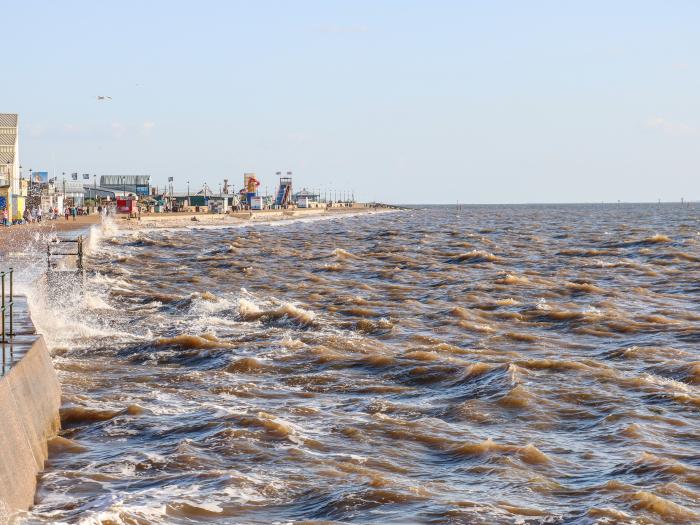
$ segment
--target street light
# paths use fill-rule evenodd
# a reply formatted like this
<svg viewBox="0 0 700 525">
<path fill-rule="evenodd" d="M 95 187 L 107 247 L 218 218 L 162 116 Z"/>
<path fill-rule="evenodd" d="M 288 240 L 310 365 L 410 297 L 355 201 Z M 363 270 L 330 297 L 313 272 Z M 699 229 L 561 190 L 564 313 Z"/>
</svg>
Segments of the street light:
<svg viewBox="0 0 700 525">
<path fill-rule="evenodd" d="M 190 206 L 190 182 L 188 179 L 187 184 L 187 205 Z"/>
<path fill-rule="evenodd" d="M 8 194 L 9 199 L 10 197 L 10 201 L 11 203 L 11 199 L 10 195 L 12 191 L 12 185 L 11 166 L 11 162 L 8 160 L 7 162 L 6 171 L 8 187 L 9 187 Z M 7 202 L 6 205 L 7 207 Z"/>
<path fill-rule="evenodd" d="M 98 197 L 97 196 L 96 176 L 96 174 L 93 174 L 94 188 L 93 202 L 93 206 L 97 204 Z"/>
</svg>

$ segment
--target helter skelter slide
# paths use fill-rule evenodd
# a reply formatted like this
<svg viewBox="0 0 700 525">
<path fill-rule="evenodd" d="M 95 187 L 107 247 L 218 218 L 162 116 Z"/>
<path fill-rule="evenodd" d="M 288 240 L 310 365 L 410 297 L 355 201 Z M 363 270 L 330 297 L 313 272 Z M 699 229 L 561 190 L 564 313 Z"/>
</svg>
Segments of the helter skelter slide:
<svg viewBox="0 0 700 525">
<path fill-rule="evenodd" d="M 286 206 L 291 203 L 292 191 L 292 177 L 280 177 L 280 181 L 275 202 L 275 205 L 280 206 Z"/>
</svg>

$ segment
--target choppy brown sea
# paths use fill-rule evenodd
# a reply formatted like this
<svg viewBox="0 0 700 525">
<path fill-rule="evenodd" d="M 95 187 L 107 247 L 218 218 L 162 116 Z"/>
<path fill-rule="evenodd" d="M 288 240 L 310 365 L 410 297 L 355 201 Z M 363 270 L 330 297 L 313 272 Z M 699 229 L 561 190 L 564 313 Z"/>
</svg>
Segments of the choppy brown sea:
<svg viewBox="0 0 700 525">
<path fill-rule="evenodd" d="M 235 227 L 105 232 L 92 242 L 84 301 L 67 306 L 65 300 L 33 298 L 35 321 L 48 339 L 63 388 L 62 433 L 50 443 L 50 461 L 40 478 L 36 504 L 26 523 L 178 524 L 361 523 L 392 524 L 633 524 L 700 523 L 700 208 L 691 205 L 642 205 L 498 206 L 431 207 L 391 213 Z"/>
</svg>

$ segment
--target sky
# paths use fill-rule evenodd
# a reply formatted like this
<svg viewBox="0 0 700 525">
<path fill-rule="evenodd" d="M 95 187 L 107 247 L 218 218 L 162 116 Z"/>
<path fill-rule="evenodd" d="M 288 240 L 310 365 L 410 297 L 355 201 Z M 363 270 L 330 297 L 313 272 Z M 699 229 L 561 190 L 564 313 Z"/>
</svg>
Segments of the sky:
<svg viewBox="0 0 700 525">
<path fill-rule="evenodd" d="M 20 114 L 20 156 L 23 169 L 99 174 L 151 174 L 153 184 L 163 186 L 171 176 L 177 189 L 200 186 L 204 180 L 215 190 L 225 177 L 239 189 L 244 172 L 257 172 L 263 191 L 274 192 L 277 171 L 293 171 L 294 187 L 353 192 L 358 200 L 409 203 L 622 202 L 700 200 L 700 1 L 657 1 L 385 0 L 321 1 L 72 1 L 0 0 L 3 17 L 3 57 L 0 78 L 0 111 Z M 99 102 L 97 95 L 113 97 Z"/>
</svg>

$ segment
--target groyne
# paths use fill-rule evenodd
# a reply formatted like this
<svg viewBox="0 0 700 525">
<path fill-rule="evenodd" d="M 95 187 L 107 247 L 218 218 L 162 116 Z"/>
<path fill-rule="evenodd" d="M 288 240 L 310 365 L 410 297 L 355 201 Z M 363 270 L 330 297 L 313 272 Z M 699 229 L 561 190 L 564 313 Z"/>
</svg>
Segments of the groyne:
<svg viewBox="0 0 700 525">
<path fill-rule="evenodd" d="M 61 389 L 51 358 L 43 337 L 36 332 L 24 297 L 15 297 L 14 320 L 14 335 L 3 348 L 8 362 L 0 379 L 0 464 L 0 525 L 4 524 L 12 513 L 30 508 L 34 501 L 37 475 L 43 468 L 48 455 L 48 440 L 56 434 L 60 427 L 59 409 L 61 400 Z"/>
</svg>

